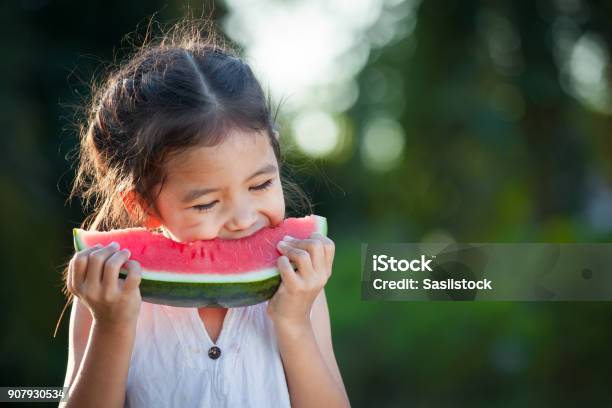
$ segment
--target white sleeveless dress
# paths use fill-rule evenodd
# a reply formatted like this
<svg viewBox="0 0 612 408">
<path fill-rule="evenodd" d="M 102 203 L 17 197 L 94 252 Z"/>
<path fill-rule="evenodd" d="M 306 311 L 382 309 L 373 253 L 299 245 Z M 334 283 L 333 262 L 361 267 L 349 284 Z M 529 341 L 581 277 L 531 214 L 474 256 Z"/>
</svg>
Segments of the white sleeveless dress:
<svg viewBox="0 0 612 408">
<path fill-rule="evenodd" d="M 175 407 L 179 408 L 262 407 L 290 407 L 288 389 L 273 324 L 266 312 L 267 302 L 251 306 L 228 309 L 217 343 L 213 343 L 208 334 L 196 308 L 174 307 L 143 302 L 138 319 L 134 346 L 129 369 L 126 391 L 126 407 L 133 408 Z"/>
</svg>

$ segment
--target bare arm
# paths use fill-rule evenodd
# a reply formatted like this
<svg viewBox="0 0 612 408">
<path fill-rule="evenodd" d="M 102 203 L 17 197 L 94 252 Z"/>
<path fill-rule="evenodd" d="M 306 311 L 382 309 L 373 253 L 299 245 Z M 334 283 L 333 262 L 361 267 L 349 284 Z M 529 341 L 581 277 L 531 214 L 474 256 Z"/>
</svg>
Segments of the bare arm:
<svg viewBox="0 0 612 408">
<path fill-rule="evenodd" d="M 135 328 L 126 327 L 105 327 L 93 321 L 89 312 L 83 305 L 76 304 L 75 300 L 71 320 L 69 355 L 65 386 L 70 388 L 68 401 L 60 406 L 69 407 L 123 407 L 125 402 L 125 392 L 130 358 L 134 340 Z M 78 325 L 91 327 L 88 338 L 83 334 L 87 333 Z"/>
<path fill-rule="evenodd" d="M 311 323 L 301 325 L 275 324 L 282 359 L 288 384 L 292 407 L 350 407 L 350 403 L 333 353 L 328 311 L 324 293 L 322 290 L 313 305 Z"/>
<path fill-rule="evenodd" d="M 315 300 L 312 309 L 312 316 L 311 318 L 313 330 L 320 350 L 323 357 L 338 384 L 345 393 L 346 396 L 345 386 L 334 354 L 332 340 L 331 329 L 331 325 L 328 307 L 324 289 L 323 289 Z"/>
<path fill-rule="evenodd" d="M 68 360 L 64 387 L 69 387 L 72 383 L 81 364 L 82 358 L 89 338 L 92 322 L 91 314 L 77 297 L 73 297 L 69 326 L 68 356 Z"/>
<path fill-rule="evenodd" d="M 136 323 L 141 300 L 138 289 L 141 273 L 139 264 L 134 261 L 127 261 L 130 251 L 118 251 L 118 246 L 110 245 L 104 248 L 97 246 L 77 252 L 70 262 L 67 282 L 68 290 L 75 295 L 71 312 L 67 371 L 64 386 L 69 387 L 68 400 L 59 405 L 65 407 L 123 407 L 125 402 L 126 385 L 130 359 L 135 337 Z M 119 268 L 124 264 L 129 274 L 120 284 L 118 277 Z"/>
</svg>

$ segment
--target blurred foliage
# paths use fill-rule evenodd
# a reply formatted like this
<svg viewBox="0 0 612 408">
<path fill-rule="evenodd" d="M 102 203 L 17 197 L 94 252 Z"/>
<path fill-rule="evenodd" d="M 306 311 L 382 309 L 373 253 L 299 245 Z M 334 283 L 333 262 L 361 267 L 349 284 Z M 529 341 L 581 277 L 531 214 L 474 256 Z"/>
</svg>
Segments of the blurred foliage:
<svg viewBox="0 0 612 408">
<path fill-rule="evenodd" d="M 612 308 L 606 303 L 393 303 L 363 302 L 360 297 L 360 242 L 410 242 L 446 236 L 461 242 L 605 242 L 612 239 L 610 180 L 612 176 L 612 116 L 596 112 L 567 92 L 555 54 L 554 28 L 560 16 L 575 21 L 576 29 L 597 34 L 610 54 L 612 3 L 569 1 L 457 1 L 425 0 L 420 6 L 414 35 L 374 51 L 359 77 L 360 97 L 349 113 L 355 146 L 340 160 L 306 162 L 298 176 L 313 198 L 317 213 L 327 216 L 337 248 L 334 274 L 327 287 L 336 354 L 353 406 L 458 406 L 483 407 L 608 405 L 611 376 L 608 367 Z M 84 217 L 77 203 L 64 203 L 73 173 L 65 156 L 77 143 L 72 116 L 100 62 L 122 55 L 121 39 L 155 12 L 160 21 L 172 21 L 185 11 L 184 4 L 135 1 L 84 2 L 26 0 L 0 4 L 3 25 L 0 112 L 4 135 L 0 138 L 1 238 L 4 264 L 1 385 L 62 385 L 66 362 L 68 319 L 66 314 L 56 338 L 51 337 L 65 300 L 61 294 L 60 272 L 73 251 L 70 231 Z M 406 146 L 401 164 L 386 173 L 369 172 L 359 157 L 359 143 L 365 123 L 380 111 L 397 119 L 405 131 Z M 521 39 L 506 50 L 492 38 Z M 216 4 L 215 17 L 224 15 L 223 4 Z M 501 27 L 498 37 L 488 27 Z"/>
</svg>

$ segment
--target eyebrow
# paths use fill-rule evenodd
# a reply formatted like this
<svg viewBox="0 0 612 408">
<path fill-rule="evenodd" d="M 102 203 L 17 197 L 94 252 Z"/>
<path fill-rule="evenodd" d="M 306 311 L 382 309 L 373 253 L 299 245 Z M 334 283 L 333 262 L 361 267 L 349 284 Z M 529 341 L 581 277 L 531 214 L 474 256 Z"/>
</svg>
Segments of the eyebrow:
<svg viewBox="0 0 612 408">
<path fill-rule="evenodd" d="M 188 203 L 200 197 L 209 193 L 219 191 L 219 188 L 199 188 L 191 190 L 184 195 L 181 201 L 184 203 Z M 273 173 L 277 171 L 277 167 L 272 164 L 266 164 L 246 179 L 245 182 L 247 182 L 252 179 L 259 175 L 264 174 Z"/>
</svg>

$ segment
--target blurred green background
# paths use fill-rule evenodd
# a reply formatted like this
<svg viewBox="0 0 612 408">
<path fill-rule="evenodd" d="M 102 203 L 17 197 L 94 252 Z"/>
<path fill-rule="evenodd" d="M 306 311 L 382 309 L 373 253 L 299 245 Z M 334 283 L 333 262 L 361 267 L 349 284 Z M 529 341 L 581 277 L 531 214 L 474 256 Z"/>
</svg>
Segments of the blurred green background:
<svg viewBox="0 0 612 408">
<path fill-rule="evenodd" d="M 213 16 L 221 29 L 252 62 L 275 97 L 289 96 L 281 108 L 283 142 L 298 179 L 312 198 L 317 213 L 327 216 L 337 251 L 333 276 L 327 287 L 336 355 L 353 407 L 441 407 L 606 406 L 610 405 L 612 307 L 606 303 L 435 303 L 363 302 L 360 293 L 360 242 L 378 242 L 454 240 L 460 242 L 606 242 L 612 239 L 612 71 L 610 62 L 612 2 L 571 0 L 501 1 L 384 0 L 260 2 L 228 0 L 215 3 Z M 4 281 L 2 285 L 2 385 L 62 385 L 66 366 L 68 315 L 64 317 L 56 338 L 51 335 L 65 301 L 60 291 L 62 266 L 72 254 L 71 230 L 84 218 L 79 202 L 65 203 L 73 173 L 68 156 L 78 140 L 74 122 L 92 76 L 100 74 L 100 65 L 129 51 L 128 33 L 140 33 L 153 13 L 161 23 L 171 23 L 191 9 L 197 15 L 214 4 L 128 0 L 96 2 L 24 0 L 1 3 L 0 148 L 0 238 Z"/>
</svg>

